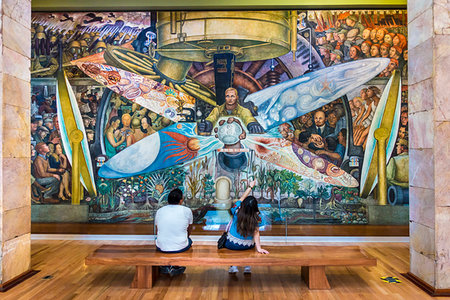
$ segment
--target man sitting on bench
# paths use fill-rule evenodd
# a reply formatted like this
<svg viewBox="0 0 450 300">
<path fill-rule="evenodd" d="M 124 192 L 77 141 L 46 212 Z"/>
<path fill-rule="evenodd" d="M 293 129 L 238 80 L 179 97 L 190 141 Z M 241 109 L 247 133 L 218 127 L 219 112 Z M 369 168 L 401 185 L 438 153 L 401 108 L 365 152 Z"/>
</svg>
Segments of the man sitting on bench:
<svg viewBox="0 0 450 300">
<path fill-rule="evenodd" d="M 191 209 L 182 205 L 184 199 L 182 191 L 178 188 L 171 191 L 168 196 L 168 205 L 161 208 L 156 212 L 155 221 L 157 232 L 156 246 L 159 251 L 166 253 L 179 253 L 187 250 L 192 246 L 192 241 L 190 238 L 191 225 L 193 222 L 193 215 Z M 164 266 L 160 268 L 161 273 L 165 273 L 171 276 L 182 274 L 187 267 L 173 266 Z"/>
</svg>

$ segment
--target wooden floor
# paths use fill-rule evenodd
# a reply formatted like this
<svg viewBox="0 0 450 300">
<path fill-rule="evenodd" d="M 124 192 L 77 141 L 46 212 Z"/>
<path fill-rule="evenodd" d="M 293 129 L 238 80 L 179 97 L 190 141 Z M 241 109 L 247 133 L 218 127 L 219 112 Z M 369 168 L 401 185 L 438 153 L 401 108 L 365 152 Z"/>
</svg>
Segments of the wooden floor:
<svg viewBox="0 0 450 300">
<path fill-rule="evenodd" d="M 184 275 L 172 279 L 163 275 L 158 280 L 152 290 L 129 289 L 134 273 L 134 267 L 88 266 L 84 265 L 84 258 L 102 244 L 146 244 L 145 242 L 97 241 L 53 241 L 33 240 L 32 245 L 32 268 L 41 272 L 5 293 L 0 293 L 0 299 L 81 299 L 85 300 L 104 299 L 238 299 L 349 299 L 434 299 L 399 274 L 409 271 L 409 243 L 368 243 L 359 245 L 369 254 L 378 259 L 378 267 L 328 267 L 326 271 L 332 289 L 325 291 L 310 291 L 300 277 L 300 269 L 295 267 L 254 267 L 250 276 L 244 276 L 241 272 L 236 276 L 230 276 L 227 271 L 227 267 L 188 267 Z M 386 283 L 381 280 L 382 276 L 394 276 L 399 278 L 403 283 Z"/>
</svg>

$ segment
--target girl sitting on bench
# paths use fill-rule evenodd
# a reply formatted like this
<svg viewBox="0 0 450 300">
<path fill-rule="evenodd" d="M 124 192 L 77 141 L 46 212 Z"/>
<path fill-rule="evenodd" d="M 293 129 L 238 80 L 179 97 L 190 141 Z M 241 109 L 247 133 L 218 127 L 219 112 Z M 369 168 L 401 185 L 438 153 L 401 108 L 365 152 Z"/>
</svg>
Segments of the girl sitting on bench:
<svg viewBox="0 0 450 300">
<path fill-rule="evenodd" d="M 267 250 L 261 248 L 260 240 L 259 227 L 261 223 L 260 213 L 258 208 L 258 204 L 256 198 L 252 196 L 248 196 L 255 185 L 256 181 L 251 181 L 249 186 L 239 200 L 234 205 L 231 209 L 232 217 L 232 223 L 228 232 L 225 248 L 232 250 L 245 250 L 253 248 L 256 246 L 256 251 L 263 254 L 269 254 Z M 237 266 L 230 266 L 229 273 L 233 274 L 238 272 Z M 244 269 L 244 274 L 250 274 L 251 270 L 250 266 L 246 266 Z"/>
</svg>

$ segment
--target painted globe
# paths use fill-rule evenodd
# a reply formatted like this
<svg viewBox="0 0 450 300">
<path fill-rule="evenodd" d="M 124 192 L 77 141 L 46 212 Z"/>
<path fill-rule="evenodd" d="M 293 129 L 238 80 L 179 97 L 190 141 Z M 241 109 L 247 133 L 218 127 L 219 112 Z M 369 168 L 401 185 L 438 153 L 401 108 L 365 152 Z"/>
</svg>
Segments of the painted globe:
<svg viewBox="0 0 450 300">
<path fill-rule="evenodd" d="M 219 126 L 218 131 L 218 137 L 221 142 L 228 145 L 235 144 L 239 141 L 239 137 L 242 133 L 243 132 L 242 128 L 239 124 L 235 122 L 229 123 L 225 122 L 222 126 Z"/>
</svg>

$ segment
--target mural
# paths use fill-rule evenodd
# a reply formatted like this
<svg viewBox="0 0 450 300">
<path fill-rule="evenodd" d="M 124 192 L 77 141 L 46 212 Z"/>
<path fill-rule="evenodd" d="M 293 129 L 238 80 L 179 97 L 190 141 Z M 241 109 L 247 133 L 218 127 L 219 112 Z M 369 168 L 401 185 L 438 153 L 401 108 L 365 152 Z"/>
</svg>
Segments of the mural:
<svg viewBox="0 0 450 300">
<path fill-rule="evenodd" d="M 389 204 L 396 205 L 408 204 L 408 164 L 406 11 L 294 11 L 79 13 L 34 13 L 32 33 L 32 132 L 32 206 L 63 205 L 67 215 L 67 206 L 88 205 L 88 222 L 152 222 L 156 209 L 165 204 L 167 193 L 179 186 L 186 194 L 186 204 L 194 211 L 194 222 L 204 224 L 204 230 L 221 228 L 228 223 L 229 216 L 227 210 L 251 180 L 256 179 L 258 183 L 253 193 L 258 200 L 267 231 L 271 224 L 368 224 L 368 210 L 377 181 L 375 130 L 380 127 L 389 128 L 386 151 Z M 73 176 L 80 177 L 83 193 L 78 197 L 73 191 Z"/>
</svg>

